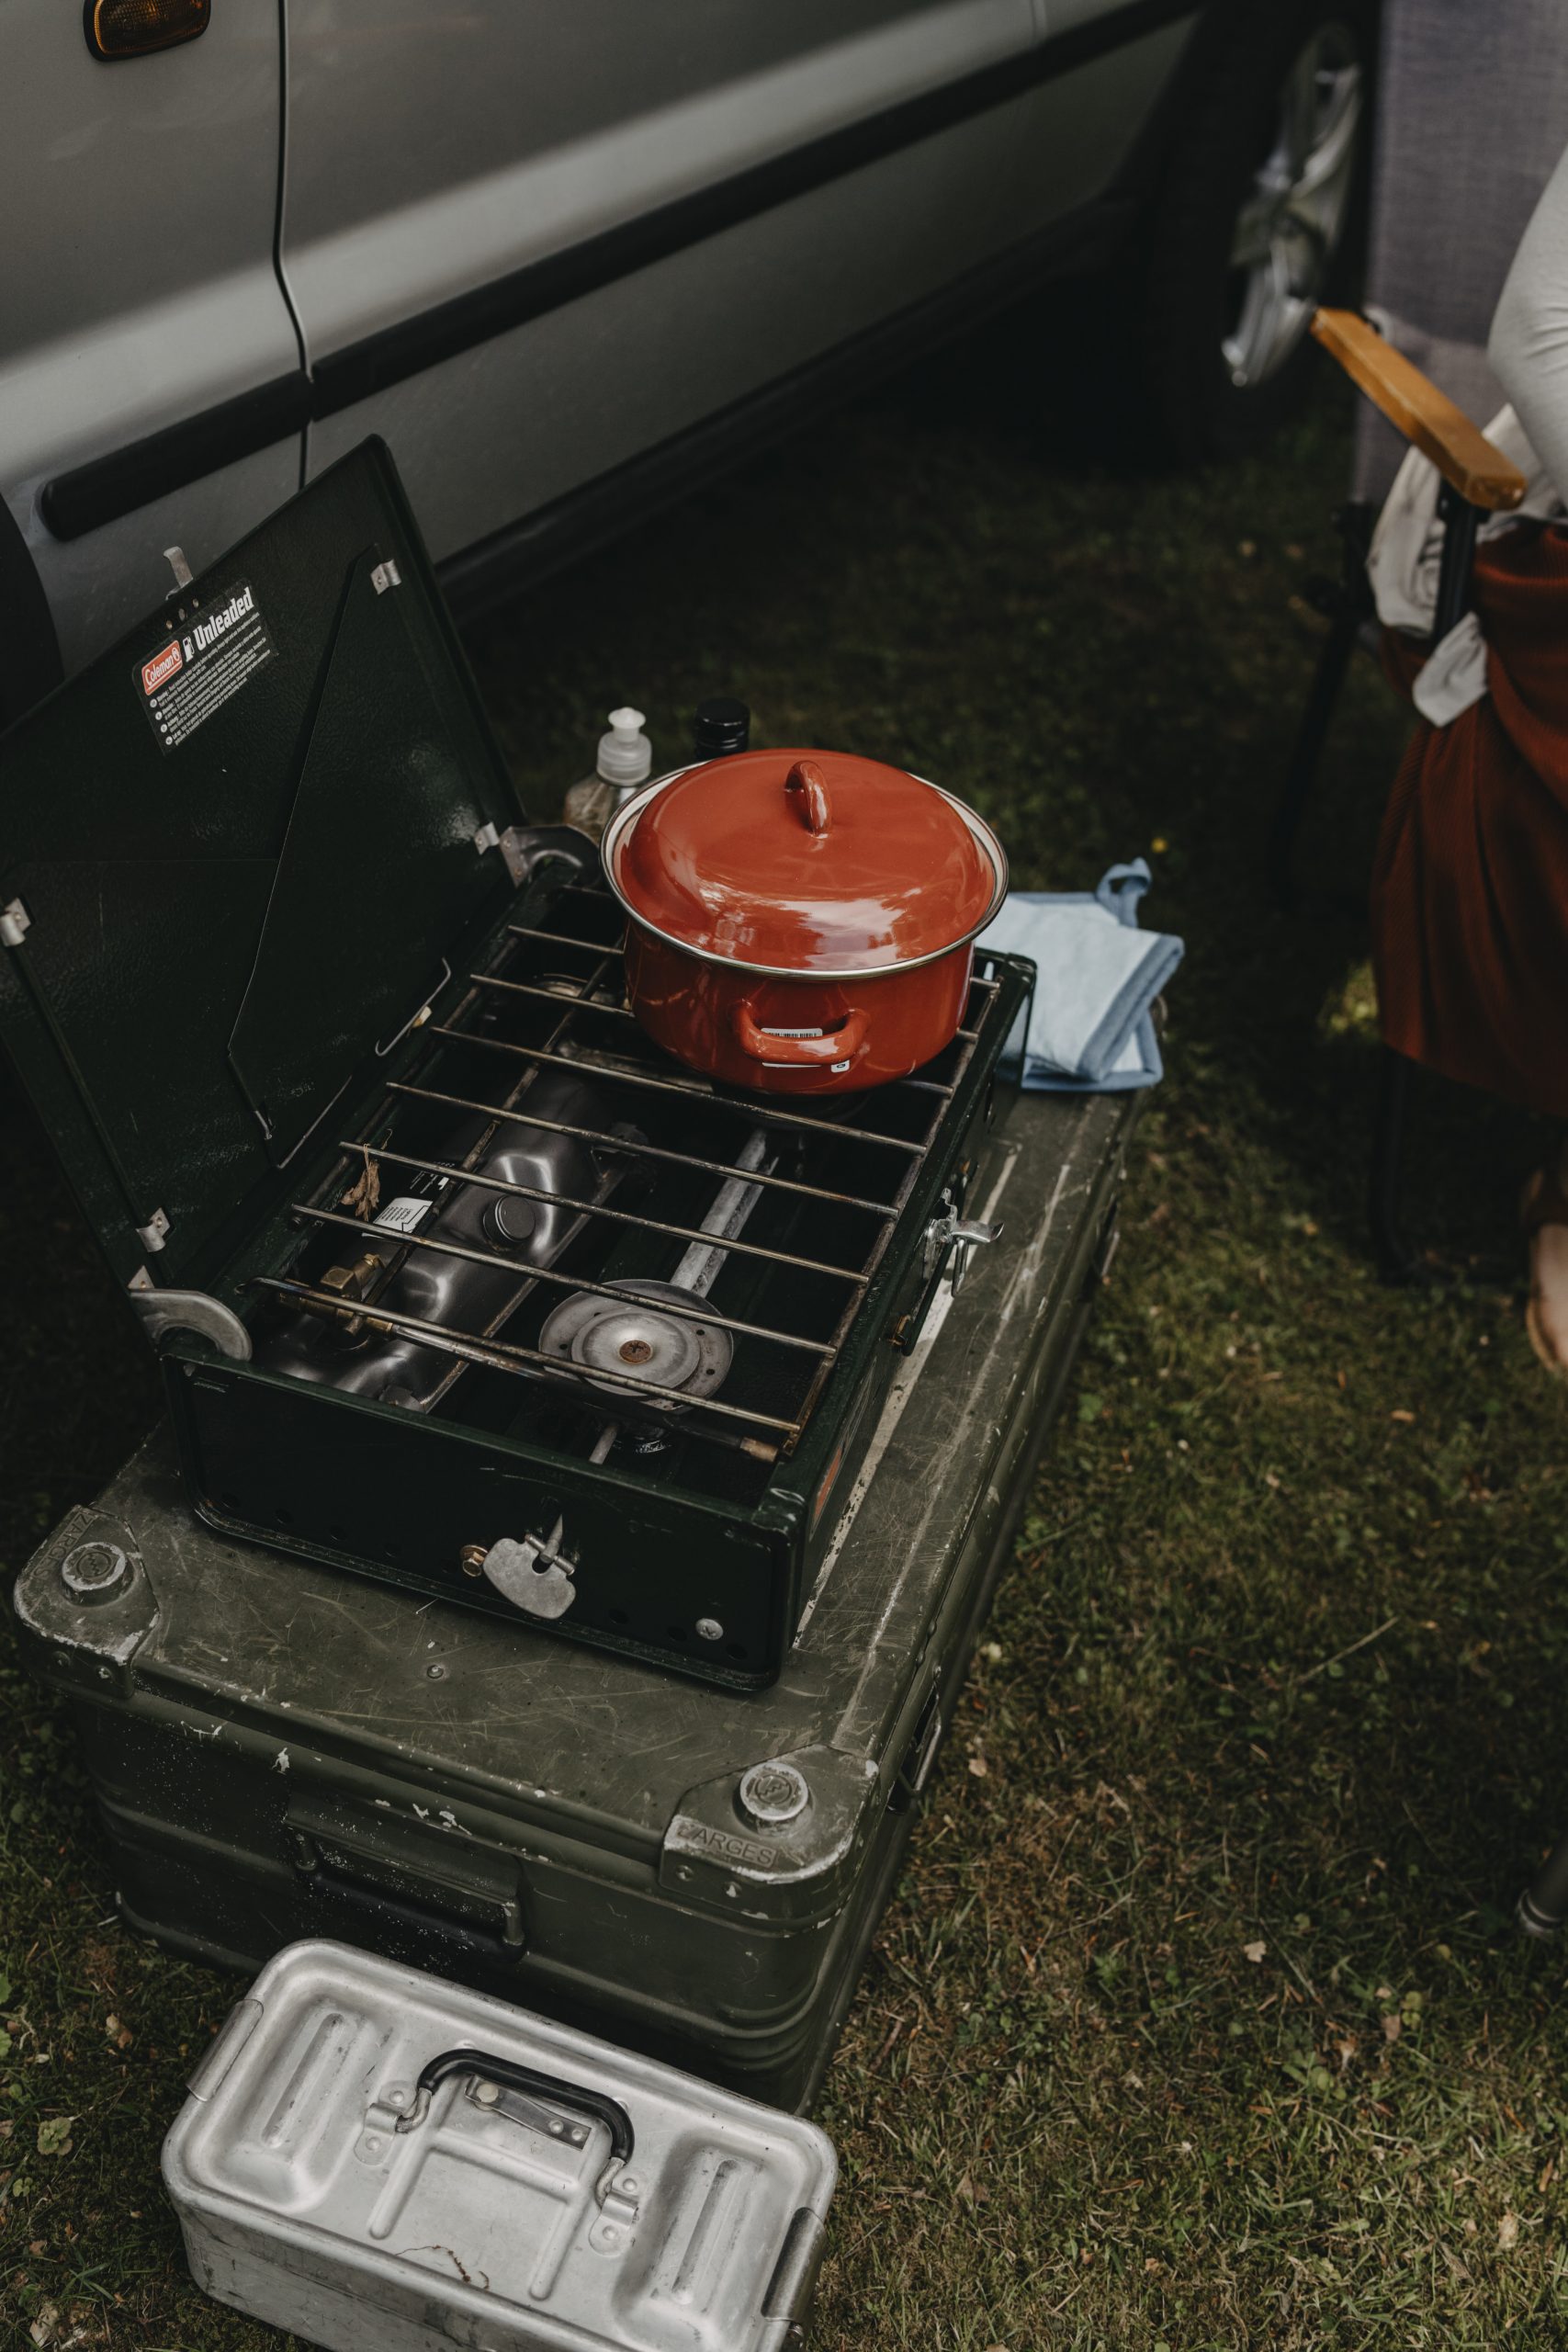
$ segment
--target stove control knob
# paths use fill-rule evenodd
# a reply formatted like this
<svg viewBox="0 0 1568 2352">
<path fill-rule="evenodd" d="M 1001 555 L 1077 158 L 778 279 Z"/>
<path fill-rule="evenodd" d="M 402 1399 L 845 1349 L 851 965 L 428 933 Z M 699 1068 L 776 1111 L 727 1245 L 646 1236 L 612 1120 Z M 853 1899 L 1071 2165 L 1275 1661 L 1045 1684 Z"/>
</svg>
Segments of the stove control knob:
<svg viewBox="0 0 1568 2352">
<path fill-rule="evenodd" d="M 556 1620 L 570 1608 L 577 1595 L 573 1578 L 575 1564 L 559 1552 L 564 1528 L 558 1519 L 548 1534 L 516 1540 L 504 1536 L 479 1555 L 479 1546 L 465 1547 L 464 1566 L 468 1556 L 478 1556 L 480 1572 L 503 1597 L 529 1615 L 547 1620 Z"/>
<path fill-rule="evenodd" d="M 62 1580 L 78 1603 L 92 1604 L 117 1599 L 128 1589 L 131 1575 L 130 1558 L 118 1544 L 96 1539 L 78 1545 L 65 1557 L 61 1568 Z"/>
<path fill-rule="evenodd" d="M 756 1829 L 779 1828 L 798 1818 L 810 1805 L 808 1782 L 795 1766 L 784 1762 L 770 1761 L 751 1767 L 741 1780 L 736 1799 L 742 1818 Z"/>
</svg>

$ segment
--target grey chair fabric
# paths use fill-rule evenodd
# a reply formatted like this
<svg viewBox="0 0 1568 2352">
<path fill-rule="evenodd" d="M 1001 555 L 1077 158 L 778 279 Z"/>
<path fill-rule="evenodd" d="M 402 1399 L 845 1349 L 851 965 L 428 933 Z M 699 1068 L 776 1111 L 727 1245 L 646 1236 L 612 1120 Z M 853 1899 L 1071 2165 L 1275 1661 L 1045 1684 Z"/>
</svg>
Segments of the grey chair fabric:
<svg viewBox="0 0 1568 2352">
<path fill-rule="evenodd" d="M 1365 301 L 1400 348 L 1468 413 L 1483 424 L 1503 400 L 1485 358 L 1491 321 L 1513 255 L 1540 194 L 1568 143 L 1568 0 L 1385 0 Z M 1381 503 L 1406 444 L 1364 402 L 1359 406 L 1352 495 Z"/>
</svg>

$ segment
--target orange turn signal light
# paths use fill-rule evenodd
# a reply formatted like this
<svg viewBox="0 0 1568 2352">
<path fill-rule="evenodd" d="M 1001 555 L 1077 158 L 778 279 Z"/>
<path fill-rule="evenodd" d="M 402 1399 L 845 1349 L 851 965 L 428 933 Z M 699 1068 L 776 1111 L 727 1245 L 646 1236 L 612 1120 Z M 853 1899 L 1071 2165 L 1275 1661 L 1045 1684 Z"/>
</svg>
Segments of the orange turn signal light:
<svg viewBox="0 0 1568 2352">
<path fill-rule="evenodd" d="M 94 55 L 107 61 L 145 54 L 192 40 L 206 30 L 210 18 L 211 0 L 85 0 L 85 27 L 88 45 Z"/>
</svg>

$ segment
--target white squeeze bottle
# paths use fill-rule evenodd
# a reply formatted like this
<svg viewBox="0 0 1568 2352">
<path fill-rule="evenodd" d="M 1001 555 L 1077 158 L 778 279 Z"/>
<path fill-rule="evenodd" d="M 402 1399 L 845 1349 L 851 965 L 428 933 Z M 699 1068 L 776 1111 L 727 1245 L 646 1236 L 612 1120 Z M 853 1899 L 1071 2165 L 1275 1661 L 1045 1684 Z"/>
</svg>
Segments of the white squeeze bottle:
<svg viewBox="0 0 1568 2352">
<path fill-rule="evenodd" d="M 652 768 L 652 745 L 643 730 L 645 715 L 631 707 L 625 707 L 610 711 L 608 730 L 599 740 L 595 773 L 573 785 L 566 794 L 563 820 L 599 839 L 619 801 L 648 779 Z"/>
</svg>

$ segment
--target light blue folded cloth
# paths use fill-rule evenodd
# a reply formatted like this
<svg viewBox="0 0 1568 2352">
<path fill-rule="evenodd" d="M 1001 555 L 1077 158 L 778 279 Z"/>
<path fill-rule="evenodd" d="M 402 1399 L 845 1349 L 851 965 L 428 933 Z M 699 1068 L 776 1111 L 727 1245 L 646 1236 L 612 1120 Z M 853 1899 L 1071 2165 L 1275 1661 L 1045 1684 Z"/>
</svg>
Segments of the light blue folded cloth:
<svg viewBox="0 0 1568 2352">
<path fill-rule="evenodd" d="M 1126 1091 L 1153 1085 L 1164 1073 L 1151 1008 L 1182 960 L 1182 940 L 1138 929 L 1138 905 L 1153 879 L 1147 863 L 1142 858 L 1110 868 L 1094 893 L 1012 893 L 976 944 L 1022 956 L 1035 963 L 1037 978 L 1025 1049 L 1023 1085 L 1029 1090 L 1073 1091 Z"/>
</svg>

